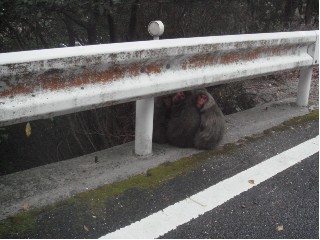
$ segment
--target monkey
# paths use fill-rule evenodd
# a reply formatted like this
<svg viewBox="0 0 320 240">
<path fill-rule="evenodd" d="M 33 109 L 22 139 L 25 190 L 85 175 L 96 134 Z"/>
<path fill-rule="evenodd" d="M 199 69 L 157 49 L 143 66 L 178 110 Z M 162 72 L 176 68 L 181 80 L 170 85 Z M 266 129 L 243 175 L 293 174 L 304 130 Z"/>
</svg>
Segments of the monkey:
<svg viewBox="0 0 320 240">
<path fill-rule="evenodd" d="M 198 108 L 197 109 L 194 95 L 189 91 L 184 92 L 179 92 L 172 96 L 172 104 L 166 133 L 168 142 L 173 145 L 184 148 L 189 148 L 194 146 L 194 138 L 197 131 L 200 125 L 200 116 Z"/>
<path fill-rule="evenodd" d="M 153 141 L 159 143 L 169 143 L 176 146 L 185 148 L 192 147 L 200 149 L 211 149 L 217 146 L 222 140 L 224 133 L 225 120 L 222 112 L 211 95 L 204 89 L 191 91 L 179 92 L 172 95 L 168 95 L 156 98 L 155 103 L 154 126 Z"/>
<path fill-rule="evenodd" d="M 167 124 L 169 119 L 172 100 L 172 96 L 170 95 L 166 95 L 159 97 L 155 98 L 154 107 L 153 129 L 153 142 L 155 142 L 161 144 L 167 143 L 167 138 L 166 134 Z"/>
<path fill-rule="evenodd" d="M 225 122 L 224 116 L 221 110 L 211 95 L 207 91 L 206 89 L 199 89 L 201 90 L 196 90 L 192 93 L 196 100 L 196 108 L 198 109 L 200 118 L 200 125 L 195 135 L 194 140 L 194 147 L 200 149 L 212 149 L 216 147 L 220 143 L 222 139 L 224 134 Z"/>
</svg>

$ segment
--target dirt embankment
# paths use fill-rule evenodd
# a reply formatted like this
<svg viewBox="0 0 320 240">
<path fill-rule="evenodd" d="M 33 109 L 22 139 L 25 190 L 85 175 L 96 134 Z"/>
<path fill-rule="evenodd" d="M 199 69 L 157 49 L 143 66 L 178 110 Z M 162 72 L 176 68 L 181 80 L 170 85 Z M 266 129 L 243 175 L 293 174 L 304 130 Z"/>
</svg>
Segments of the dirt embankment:
<svg viewBox="0 0 320 240">
<path fill-rule="evenodd" d="M 251 108 L 260 104 L 279 100 L 287 98 L 294 98 L 297 96 L 297 92 L 299 76 L 299 70 L 284 72 L 235 83 L 208 88 L 211 94 L 212 94 L 225 114 L 229 114 Z M 313 69 L 313 73 L 309 98 L 311 104 L 318 108 L 319 102 L 319 67 Z"/>
</svg>

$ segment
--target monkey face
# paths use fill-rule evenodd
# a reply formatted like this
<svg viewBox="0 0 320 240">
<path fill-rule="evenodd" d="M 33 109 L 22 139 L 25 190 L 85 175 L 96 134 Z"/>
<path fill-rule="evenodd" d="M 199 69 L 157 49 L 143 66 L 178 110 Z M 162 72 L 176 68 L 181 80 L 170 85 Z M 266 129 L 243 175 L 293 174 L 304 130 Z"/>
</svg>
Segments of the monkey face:
<svg viewBox="0 0 320 240">
<path fill-rule="evenodd" d="M 171 98 L 169 97 L 163 97 L 162 100 L 164 105 L 166 109 L 169 109 L 171 106 Z"/>
<path fill-rule="evenodd" d="M 173 103 L 177 103 L 183 101 L 186 97 L 186 96 L 184 92 L 177 92 L 174 96 L 173 94 L 172 101 Z"/>
<path fill-rule="evenodd" d="M 208 97 L 204 94 L 202 94 L 198 96 L 196 106 L 197 104 L 197 108 L 200 109 L 207 103 L 208 99 Z"/>
</svg>

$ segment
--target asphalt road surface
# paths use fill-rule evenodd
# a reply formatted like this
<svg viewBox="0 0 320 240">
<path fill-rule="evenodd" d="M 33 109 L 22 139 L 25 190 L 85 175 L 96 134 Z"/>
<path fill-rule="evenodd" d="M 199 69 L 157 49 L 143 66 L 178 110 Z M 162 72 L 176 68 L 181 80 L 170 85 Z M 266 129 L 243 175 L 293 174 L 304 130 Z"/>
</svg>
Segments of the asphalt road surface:
<svg viewBox="0 0 320 240">
<path fill-rule="evenodd" d="M 318 238 L 319 234 L 318 183 L 319 155 L 315 154 L 302 162 L 290 168 L 255 188 L 243 193 L 211 211 L 206 213 L 198 218 L 191 221 L 164 235 L 163 238 Z"/>
<path fill-rule="evenodd" d="M 309 143 L 311 139 L 315 139 L 319 133 L 319 124 L 316 120 L 269 133 L 254 139 L 249 140 L 232 150 L 217 156 L 208 155 L 208 159 L 198 168 L 187 174 L 179 176 L 156 187 L 147 190 L 137 189 L 130 189 L 120 196 L 105 203 L 104 212 L 98 215 L 85 215 L 80 218 L 78 213 L 83 211 L 80 206 L 76 208 L 71 204 L 63 206 L 59 210 L 42 212 L 37 219 L 36 229 L 23 237 L 38 238 L 89 238 L 112 237 L 114 232 L 125 238 L 149 238 L 150 234 L 162 238 L 319 238 L 319 151 L 318 143 Z M 279 156 L 289 149 L 296 149 L 297 144 L 303 147 L 297 151 L 290 151 L 291 156 L 285 156 L 290 161 L 306 151 L 309 145 L 316 146 L 317 150 L 309 156 L 281 169 L 279 173 L 273 173 L 278 160 L 274 160 L 275 164 L 265 168 L 261 167 L 275 156 Z M 240 190 L 243 186 L 234 176 L 245 174 L 248 169 L 258 166 L 264 171 L 252 178 L 244 178 L 249 190 Z M 203 207 L 221 197 L 227 198 L 198 216 L 197 211 Z M 173 219 L 166 211 L 179 206 L 178 202 L 187 204 L 182 205 L 182 210 Z M 204 195 L 204 203 L 192 197 L 197 194 L 211 188 L 209 195 Z M 212 186 L 219 186 L 231 180 L 227 188 L 222 187 L 221 192 L 212 192 Z M 146 220 L 140 231 L 131 232 L 126 230 L 133 226 L 138 226 Z M 183 220 L 190 212 L 196 216 L 189 220 Z M 149 219 L 154 219 L 159 215 L 159 220 L 152 224 L 148 223 Z M 226 197 L 228 192 L 238 192 L 234 196 Z M 269 174 L 264 180 L 259 180 L 260 175 Z M 12 235 L 9 237 L 21 237 Z"/>
</svg>

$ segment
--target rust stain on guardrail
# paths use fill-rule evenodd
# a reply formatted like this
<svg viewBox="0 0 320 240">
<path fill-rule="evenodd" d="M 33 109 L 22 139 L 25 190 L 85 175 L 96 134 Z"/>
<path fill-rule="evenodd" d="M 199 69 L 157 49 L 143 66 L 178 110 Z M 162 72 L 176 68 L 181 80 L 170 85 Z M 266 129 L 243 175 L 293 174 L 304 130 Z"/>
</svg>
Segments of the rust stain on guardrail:
<svg viewBox="0 0 320 240">
<path fill-rule="evenodd" d="M 184 62 L 182 63 L 181 68 L 185 70 L 189 68 L 195 68 L 202 67 L 210 65 L 212 65 L 215 63 L 215 59 L 213 54 L 208 54 L 204 55 L 197 55 L 192 57 L 188 59 Z"/>
<path fill-rule="evenodd" d="M 181 67 L 185 70 L 189 68 L 198 68 L 217 64 L 221 64 L 225 65 L 239 62 L 252 61 L 259 58 L 263 57 L 274 56 L 279 56 L 284 55 L 291 51 L 294 51 L 294 49 L 297 49 L 297 46 L 282 46 L 273 48 L 267 47 L 260 47 L 258 48 L 245 50 L 240 48 L 239 50 L 235 51 L 231 51 L 228 53 L 222 54 L 218 51 L 203 55 L 196 55 L 191 57 L 187 59 L 182 62 Z"/>
<path fill-rule="evenodd" d="M 138 52 L 123 54 L 125 53 L 111 54 L 106 58 L 98 56 L 80 58 L 74 57 L 67 59 L 61 59 L 49 60 L 46 62 L 37 63 L 34 72 L 29 71 L 34 68 L 33 63 L 11 64 L 6 66 L 12 74 L 16 71 L 20 73 L 15 76 L 11 75 L 1 77 L 1 81 L 4 83 L 0 89 L 0 97 L 14 97 L 15 95 L 35 93 L 41 91 L 50 91 L 66 89 L 74 87 L 83 87 L 88 84 L 102 83 L 106 83 L 119 80 L 126 78 L 133 78 L 143 74 L 158 74 L 170 68 L 170 59 L 166 58 L 167 54 L 165 53 L 160 54 L 158 49 L 153 52 L 139 51 Z M 285 45 L 270 47 L 267 42 L 263 46 L 255 47 L 253 42 L 237 43 L 226 51 L 219 50 L 218 46 L 208 44 L 201 47 L 188 47 L 184 55 L 182 51 L 180 57 L 176 61 L 174 67 L 178 68 L 187 69 L 202 68 L 207 66 L 222 65 L 226 65 L 241 62 L 252 61 L 264 57 L 286 55 L 296 51 L 299 48 L 299 44 Z M 71 67 L 67 69 L 60 69 L 54 68 L 59 64 Z M 132 57 L 140 59 L 132 63 L 128 62 Z M 148 62 L 140 58 L 142 55 L 147 56 Z M 42 71 L 44 64 L 48 70 L 44 72 Z M 160 58 L 153 57 L 161 54 Z M 165 50 L 170 52 L 170 49 Z"/>
<path fill-rule="evenodd" d="M 146 64 L 143 68 L 140 64 L 135 64 L 118 66 L 116 65 L 104 71 L 100 71 L 85 69 L 79 70 L 81 73 L 77 73 L 66 70 L 52 69 L 40 74 L 35 73 L 33 77 L 29 75 L 19 76 L 18 75 L 14 81 L 7 80 L 6 83 L 11 88 L 0 92 L 0 97 L 13 97 L 20 94 L 29 94 L 39 90 L 47 90 L 51 91 L 65 89 L 73 87 L 83 87 L 87 84 L 102 83 L 106 83 L 122 79 L 126 77 L 132 78 L 144 73 L 149 75 L 161 73 L 164 63 L 153 63 L 151 64 Z"/>
<path fill-rule="evenodd" d="M 243 61 L 252 61 L 261 57 L 262 56 L 266 57 L 271 56 L 277 56 L 284 55 L 289 51 L 293 49 L 292 47 L 283 47 L 267 48 L 261 47 L 259 48 L 242 52 L 241 51 L 221 56 L 220 63 L 223 64 L 228 64 Z"/>
</svg>

